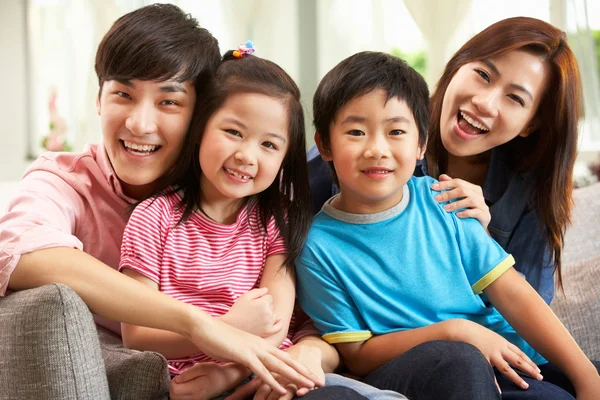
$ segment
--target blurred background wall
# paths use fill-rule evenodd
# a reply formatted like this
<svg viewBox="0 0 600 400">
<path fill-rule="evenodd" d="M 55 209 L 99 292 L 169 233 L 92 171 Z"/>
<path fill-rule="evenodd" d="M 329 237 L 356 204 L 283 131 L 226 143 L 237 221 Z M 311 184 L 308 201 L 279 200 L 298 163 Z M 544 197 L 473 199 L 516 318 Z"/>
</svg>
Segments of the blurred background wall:
<svg viewBox="0 0 600 400">
<path fill-rule="evenodd" d="M 568 33 L 570 44 L 577 56 L 583 76 L 585 91 L 585 117 L 581 124 L 580 160 L 596 160 L 600 147 L 600 0 L 405 0 L 172 0 L 174 4 L 191 14 L 217 37 L 223 52 L 249 39 L 253 40 L 260 56 L 277 62 L 296 80 L 302 91 L 308 122 L 311 117 L 311 98 L 320 78 L 343 58 L 362 50 L 386 51 L 403 57 L 424 76 L 432 89 L 451 55 L 471 36 L 492 23 L 504 18 L 520 15 L 535 17 L 552 23 Z M 47 139 L 50 132 L 64 131 L 67 149 L 80 150 L 86 142 L 98 142 L 100 134 L 95 105 L 98 86 L 93 67 L 96 46 L 111 24 L 121 15 L 134 9 L 155 2 L 148 0 L 0 0 L 0 87 L 5 91 L 0 98 L 0 181 L 17 180 L 31 160 L 52 145 Z M 307 122 L 307 139 L 312 143 L 311 125 Z"/>
</svg>

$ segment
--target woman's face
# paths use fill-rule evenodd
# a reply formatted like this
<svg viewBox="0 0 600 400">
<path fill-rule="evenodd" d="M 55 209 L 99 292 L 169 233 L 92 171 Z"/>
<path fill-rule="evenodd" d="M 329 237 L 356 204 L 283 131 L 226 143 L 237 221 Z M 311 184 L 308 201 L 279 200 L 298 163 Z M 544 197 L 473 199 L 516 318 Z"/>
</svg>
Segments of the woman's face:
<svg viewBox="0 0 600 400">
<path fill-rule="evenodd" d="M 528 136 L 538 125 L 534 117 L 544 94 L 549 67 L 537 56 L 524 51 L 515 50 L 498 57 L 466 64 L 457 71 L 447 88 L 443 100 L 440 124 L 441 140 L 447 151 L 455 156 L 462 157 L 480 154 L 505 143 L 518 136 Z"/>
</svg>

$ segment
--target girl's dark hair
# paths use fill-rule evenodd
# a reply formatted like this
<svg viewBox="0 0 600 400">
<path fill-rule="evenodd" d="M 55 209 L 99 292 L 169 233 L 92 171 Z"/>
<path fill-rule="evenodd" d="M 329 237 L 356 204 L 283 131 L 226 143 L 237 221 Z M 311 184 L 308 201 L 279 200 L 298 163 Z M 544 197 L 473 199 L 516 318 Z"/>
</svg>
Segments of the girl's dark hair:
<svg viewBox="0 0 600 400">
<path fill-rule="evenodd" d="M 553 257 L 558 284 L 562 289 L 562 250 L 565 231 L 570 221 L 572 206 L 572 174 L 577 151 L 578 121 L 581 114 L 581 100 L 582 90 L 579 69 L 574 55 L 568 45 L 564 32 L 541 20 L 524 17 L 516 17 L 500 21 L 490 26 L 472 38 L 456 52 L 446 66 L 431 99 L 431 119 L 428 136 L 428 162 L 431 176 L 446 172 L 448 157 L 440 136 L 440 122 L 443 100 L 447 87 L 458 70 L 466 64 L 500 56 L 514 50 L 525 51 L 540 57 L 549 67 L 548 83 L 535 117 L 539 124 L 536 130 L 526 138 L 518 137 L 505 144 L 511 157 L 508 164 L 514 173 L 529 172 L 534 178 L 534 186 L 529 202 L 531 209 L 535 210 L 543 226 L 549 248 Z"/>
<path fill-rule="evenodd" d="M 199 183 L 202 173 L 199 160 L 199 148 L 202 136 L 209 120 L 231 95 L 242 93 L 256 93 L 279 99 L 286 105 L 288 113 L 289 146 L 278 175 L 270 186 L 264 191 L 253 196 L 257 200 L 262 228 L 266 230 L 268 221 L 273 217 L 286 243 L 288 254 L 284 265 L 292 270 L 303 246 L 311 220 L 311 202 L 307 170 L 304 117 L 300 99 L 300 91 L 292 79 L 281 67 L 270 61 L 251 55 L 245 55 L 241 58 L 235 58 L 230 50 L 224 56 L 215 76 L 211 80 L 205 97 L 197 99 L 196 106 L 188 134 L 186 136 L 181 155 L 171 172 L 167 175 L 166 184 L 172 190 L 181 190 L 184 196 L 178 206 L 184 211 L 180 222 L 185 221 L 201 205 L 201 191 Z"/>
</svg>

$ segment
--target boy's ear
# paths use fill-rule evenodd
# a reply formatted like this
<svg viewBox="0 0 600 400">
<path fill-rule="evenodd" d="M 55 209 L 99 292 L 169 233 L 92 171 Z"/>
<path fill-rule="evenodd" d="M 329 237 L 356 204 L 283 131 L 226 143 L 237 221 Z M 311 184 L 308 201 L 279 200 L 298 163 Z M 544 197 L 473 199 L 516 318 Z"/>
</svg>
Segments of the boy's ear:
<svg viewBox="0 0 600 400">
<path fill-rule="evenodd" d="M 323 160 L 326 161 L 332 161 L 332 158 L 330 149 L 327 149 L 322 140 L 321 136 L 317 131 L 314 136 L 314 138 L 315 142 Z"/>
<path fill-rule="evenodd" d="M 427 145 L 427 140 L 425 143 L 421 145 L 419 142 L 419 146 L 417 149 L 417 160 L 423 160 L 423 159 L 425 156 Z"/>
</svg>

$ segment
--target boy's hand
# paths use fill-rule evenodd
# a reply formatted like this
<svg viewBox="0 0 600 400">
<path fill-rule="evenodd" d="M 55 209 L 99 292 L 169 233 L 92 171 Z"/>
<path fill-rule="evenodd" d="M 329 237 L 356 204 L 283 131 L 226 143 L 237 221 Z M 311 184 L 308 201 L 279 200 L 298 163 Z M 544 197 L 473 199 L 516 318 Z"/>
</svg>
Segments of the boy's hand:
<svg viewBox="0 0 600 400">
<path fill-rule="evenodd" d="M 476 218 L 486 230 L 491 220 L 491 215 L 488 207 L 485 201 L 481 187 L 461 179 L 454 179 L 445 174 L 439 175 L 439 181 L 430 187 L 434 190 L 439 191 L 448 190 L 433 197 L 439 203 L 447 202 L 456 199 L 456 201 L 446 204 L 443 208 L 449 212 L 459 209 L 465 209 L 455 214 L 460 218 Z"/>
<path fill-rule="evenodd" d="M 537 365 L 520 349 L 498 334 L 472 321 L 458 319 L 453 321 L 458 324 L 457 331 L 457 338 L 478 348 L 488 360 L 492 366 L 496 368 L 511 381 L 523 389 L 527 389 L 528 385 L 517 373 L 513 368 L 515 368 L 537 380 L 542 380 L 543 378 Z"/>
<path fill-rule="evenodd" d="M 239 297 L 228 312 L 220 318 L 222 320 L 228 324 L 244 331 L 260 337 L 268 337 L 279 332 L 283 327 L 283 322 L 275 316 L 273 306 L 273 298 L 268 292 L 268 288 L 260 288 L 251 290 Z"/>
<path fill-rule="evenodd" d="M 207 400 L 218 396 L 227 391 L 231 390 L 239 384 L 249 373 L 247 369 L 239 365 L 233 363 L 222 365 L 214 363 L 198 363 L 174 378 L 171 382 L 170 395 L 170 399 L 175 400 Z"/>
</svg>

